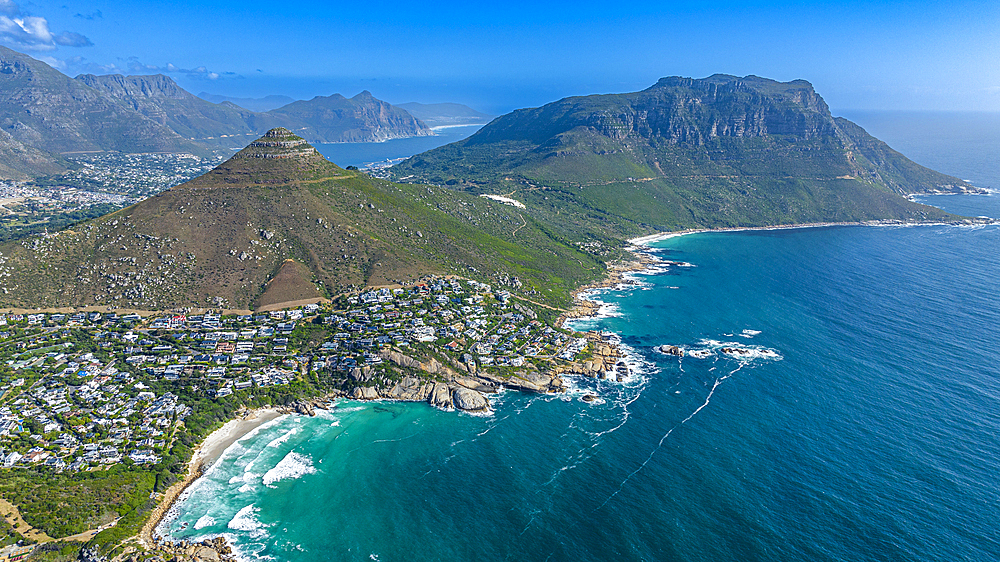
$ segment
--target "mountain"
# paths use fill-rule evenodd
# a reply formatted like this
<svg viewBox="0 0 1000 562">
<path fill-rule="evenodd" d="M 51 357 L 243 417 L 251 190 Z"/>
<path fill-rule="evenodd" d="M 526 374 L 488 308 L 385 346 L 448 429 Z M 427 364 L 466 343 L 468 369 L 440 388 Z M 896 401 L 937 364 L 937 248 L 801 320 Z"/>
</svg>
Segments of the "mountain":
<svg viewBox="0 0 1000 562">
<path fill-rule="evenodd" d="M 62 167 L 58 153 L 112 150 L 124 152 L 182 152 L 205 153 L 204 148 L 182 137 L 168 127 L 124 106 L 101 92 L 66 76 L 42 62 L 0 46 L 0 129 L 6 133 L 0 140 L 4 156 L 14 157 L 22 153 L 25 157 L 16 161 L 8 161 L 7 167 L 29 175 L 51 172 Z"/>
<path fill-rule="evenodd" d="M 267 113 L 280 121 L 283 126 L 299 133 L 312 142 L 379 142 L 391 139 L 434 135 L 428 126 L 405 111 L 386 102 L 377 99 L 369 91 L 363 91 L 350 99 L 338 94 L 327 96 L 318 96 L 310 100 L 296 101 Z"/>
<path fill-rule="evenodd" d="M 60 173 L 70 165 L 62 156 L 68 153 L 113 151 L 127 153 L 154 152 L 190 153 L 205 156 L 222 150 L 227 154 L 273 127 L 283 126 L 300 132 L 314 142 L 368 142 L 433 134 L 427 126 L 406 112 L 364 92 L 350 99 L 337 95 L 295 102 L 269 112 L 254 112 L 227 101 L 216 104 L 188 93 L 167 76 L 81 75 L 74 79 L 27 55 L 0 46 L 0 178 L 21 180 Z"/>
<path fill-rule="evenodd" d="M 22 181 L 41 175 L 58 174 L 66 169 L 65 161 L 59 156 L 26 145 L 20 142 L 5 130 L 0 129 L 0 178 Z"/>
<path fill-rule="evenodd" d="M 476 192 L 512 193 L 551 224 L 582 238 L 627 235 L 684 228 L 756 226 L 797 223 L 891 219 L 922 220 L 943 215 L 940 211 L 905 200 L 903 194 L 938 191 L 961 192 L 975 189 L 956 178 L 941 174 L 913 163 L 847 120 L 833 117 L 820 95 L 804 79 L 783 83 L 753 76 L 716 75 L 703 79 L 669 77 L 640 92 L 565 98 L 539 108 L 519 110 L 498 118 L 467 139 L 417 155 L 391 169 L 394 178 L 448 185 Z"/>
<path fill-rule="evenodd" d="M 231 146 L 234 141 L 229 137 L 236 137 L 239 145 L 259 136 L 260 132 L 275 126 L 275 120 L 266 114 L 257 113 L 228 104 L 219 104 L 206 101 L 184 90 L 170 78 L 162 74 L 129 76 L 83 74 L 75 79 L 114 98 L 130 108 L 187 139 L 211 145 Z"/>
<path fill-rule="evenodd" d="M 528 215 L 506 205 L 466 193 L 423 186 L 396 184 L 340 168 L 326 160 L 307 142 L 286 129 L 273 129 L 212 171 L 127 208 L 49 236 L 0 245 L 0 306 L 17 307 L 103 305 L 144 309 L 162 309 L 177 306 L 255 307 L 325 295 L 336 295 L 352 288 L 415 280 L 428 273 L 461 274 L 494 283 L 510 283 L 546 302 L 567 302 L 571 289 L 602 274 L 603 263 L 554 235 Z"/>
<path fill-rule="evenodd" d="M 425 104 L 414 102 L 396 105 L 405 110 L 431 127 L 455 125 L 484 124 L 492 120 L 494 116 L 483 113 L 461 104 L 448 103 Z"/>
<path fill-rule="evenodd" d="M 281 107 L 297 100 L 288 96 L 280 95 L 269 95 L 262 98 L 240 98 L 202 92 L 196 95 L 202 99 L 213 103 L 220 104 L 227 102 L 252 111 L 259 112 L 264 112 Z"/>
<path fill-rule="evenodd" d="M 367 90 L 350 99 L 337 94 L 305 101 L 296 101 L 271 111 L 260 113 L 241 108 L 231 102 L 213 103 L 192 95 L 166 76 L 80 75 L 78 80 L 119 100 L 129 107 L 191 140 L 206 144 L 228 147 L 245 143 L 268 129 L 281 126 L 296 131 L 312 142 L 376 142 L 390 139 L 433 134 L 428 127 L 403 110 L 376 98 Z"/>
</svg>

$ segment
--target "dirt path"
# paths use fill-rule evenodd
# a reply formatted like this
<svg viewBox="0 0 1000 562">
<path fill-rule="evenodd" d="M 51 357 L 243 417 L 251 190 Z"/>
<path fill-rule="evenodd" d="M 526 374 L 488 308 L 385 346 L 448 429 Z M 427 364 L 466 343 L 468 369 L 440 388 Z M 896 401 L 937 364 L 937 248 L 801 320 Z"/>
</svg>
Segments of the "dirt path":
<svg viewBox="0 0 1000 562">
<path fill-rule="evenodd" d="M 114 526 L 118 520 L 117 518 L 113 521 L 96 529 L 92 529 L 70 536 L 64 537 L 57 539 L 51 537 L 42 531 L 31 526 L 24 520 L 16 506 L 4 499 L 0 498 L 0 513 L 9 524 L 11 524 L 18 533 L 25 537 L 35 541 L 39 544 L 56 541 L 65 541 L 88 542 L 101 531 Z"/>
<path fill-rule="evenodd" d="M 16 532 L 27 538 L 31 539 L 40 543 L 45 542 L 50 542 L 55 540 L 42 531 L 31 526 L 24 520 L 16 506 L 4 499 L 0 498 L 0 511 L 7 523 L 13 526 Z"/>
<path fill-rule="evenodd" d="M 517 231 L 526 226 L 526 222 L 522 215 L 519 212 L 519 217 L 522 221 L 522 225 L 514 229 L 512 233 L 512 238 L 516 237 L 516 235 Z"/>
</svg>

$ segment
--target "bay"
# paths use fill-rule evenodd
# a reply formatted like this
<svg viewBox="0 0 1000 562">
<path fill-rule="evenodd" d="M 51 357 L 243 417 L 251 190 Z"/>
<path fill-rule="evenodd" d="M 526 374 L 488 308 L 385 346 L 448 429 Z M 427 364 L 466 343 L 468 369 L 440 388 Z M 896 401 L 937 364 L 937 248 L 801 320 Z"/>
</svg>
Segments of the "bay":
<svg viewBox="0 0 1000 562">
<path fill-rule="evenodd" d="M 390 161 L 404 159 L 428 150 L 467 138 L 480 129 L 482 124 L 453 126 L 436 128 L 433 136 L 394 139 L 383 142 L 353 143 L 315 143 L 315 148 L 330 161 L 342 167 L 353 166 L 365 169 L 373 164 L 386 164 Z"/>
<path fill-rule="evenodd" d="M 287 415 L 237 443 L 189 492 L 160 531 L 174 540 L 227 535 L 245 559 L 304 560 L 857 560 L 995 560 L 1000 558 L 1000 445 L 1000 227 L 921 226 L 917 227 L 841 227 L 697 234 L 662 240 L 649 250 L 664 263 L 634 277 L 637 283 L 591 294 L 605 304 L 602 317 L 577 322 L 575 328 L 616 331 L 630 349 L 633 375 L 624 383 L 572 378 L 572 391 L 559 397 L 506 392 L 493 398 L 494 415 L 482 417 L 440 411 L 422 404 L 341 402 L 315 418 Z M 927 198 L 927 202 L 963 214 L 999 216 L 997 196 Z M 661 344 L 681 345 L 688 354 L 680 359 L 656 351 Z M 587 392 L 602 397 L 592 404 L 582 400 Z"/>
</svg>

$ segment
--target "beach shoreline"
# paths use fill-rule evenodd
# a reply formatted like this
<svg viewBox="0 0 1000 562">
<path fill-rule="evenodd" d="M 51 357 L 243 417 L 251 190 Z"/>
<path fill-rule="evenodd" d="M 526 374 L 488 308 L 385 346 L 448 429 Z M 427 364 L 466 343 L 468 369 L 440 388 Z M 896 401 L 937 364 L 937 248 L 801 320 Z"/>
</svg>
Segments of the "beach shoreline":
<svg viewBox="0 0 1000 562">
<path fill-rule="evenodd" d="M 259 427 L 286 414 L 282 409 L 270 407 L 244 411 L 235 418 L 227 422 L 220 428 L 212 432 L 196 447 L 188 464 L 188 471 L 184 478 L 168 488 L 139 533 L 139 542 L 146 548 L 151 548 L 156 541 L 156 529 L 184 491 L 214 465 L 214 464 L 230 446 Z"/>
</svg>

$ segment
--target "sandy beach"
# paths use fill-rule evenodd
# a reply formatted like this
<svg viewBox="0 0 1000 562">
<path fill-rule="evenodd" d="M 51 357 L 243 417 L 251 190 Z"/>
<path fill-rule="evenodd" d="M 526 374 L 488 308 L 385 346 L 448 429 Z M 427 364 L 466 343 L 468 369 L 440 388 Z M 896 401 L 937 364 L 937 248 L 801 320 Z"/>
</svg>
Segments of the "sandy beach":
<svg viewBox="0 0 1000 562">
<path fill-rule="evenodd" d="M 272 408 L 247 411 L 235 419 L 231 420 L 212 433 L 196 448 L 188 465 L 188 472 L 184 479 L 176 483 L 165 492 L 159 504 L 152 513 L 140 532 L 139 541 L 148 548 L 152 545 L 155 529 L 182 492 L 210 468 L 232 444 L 262 425 L 283 415 L 278 409 Z"/>
</svg>

